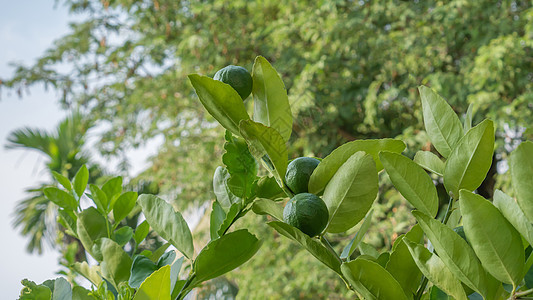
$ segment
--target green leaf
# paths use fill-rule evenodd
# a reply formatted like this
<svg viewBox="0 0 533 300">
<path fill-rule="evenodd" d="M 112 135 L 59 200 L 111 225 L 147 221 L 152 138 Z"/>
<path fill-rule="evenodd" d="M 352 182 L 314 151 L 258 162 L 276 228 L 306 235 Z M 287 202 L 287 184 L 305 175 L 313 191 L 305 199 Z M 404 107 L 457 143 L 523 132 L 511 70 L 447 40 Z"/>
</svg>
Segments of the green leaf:
<svg viewBox="0 0 533 300">
<path fill-rule="evenodd" d="M 196 74 L 191 74 L 188 77 L 194 88 L 201 102 L 206 109 L 222 126 L 236 135 L 240 137 L 239 124 L 241 120 L 249 120 L 250 118 L 247 113 L 242 99 L 236 91 L 229 85 L 205 76 L 201 76 Z"/>
<path fill-rule="evenodd" d="M 459 195 L 459 190 L 462 189 L 473 191 L 482 183 L 491 165 L 495 139 L 494 132 L 493 122 L 489 120 L 485 120 L 467 132 L 463 138 L 461 138 L 447 160 L 444 173 L 444 184 L 448 192 L 452 194 L 455 200 Z"/>
<path fill-rule="evenodd" d="M 222 207 L 220 205 L 218 201 L 214 201 L 212 205 L 212 210 L 210 216 L 210 234 L 211 240 L 213 240 L 219 237 L 218 231 L 226 216 L 226 214 Z"/>
<path fill-rule="evenodd" d="M 406 300 L 408 299 L 398 282 L 394 279 L 390 273 L 377 263 L 372 261 L 360 258 L 358 258 L 352 261 L 343 263 L 341 266 L 342 273 L 353 287 L 362 294 L 365 299 L 391 299 Z"/>
<path fill-rule="evenodd" d="M 391 255 L 390 252 L 384 252 L 378 255 L 380 256 L 377 257 L 375 262 L 377 263 L 384 268 L 385 268 L 389 260 Z M 367 259 L 364 255 L 360 255 L 359 257 Z M 372 261 L 374 260 L 370 259 L 368 259 Z M 374 258 L 372 257 L 370 256 L 370 258 Z"/>
<path fill-rule="evenodd" d="M 174 211 L 173 207 L 164 200 L 153 195 L 143 194 L 137 199 L 147 220 L 150 225 L 161 237 L 169 242 L 174 246 L 188 258 L 192 259 L 194 252 L 194 248 L 192 239 L 192 235 L 187 224 L 179 212 Z"/>
<path fill-rule="evenodd" d="M 467 109 L 467 113 L 466 111 L 463 127 L 463 129 L 465 133 L 469 131 L 472 127 L 473 111 L 473 103 L 470 103 Z"/>
<path fill-rule="evenodd" d="M 456 299 L 449 296 L 443 291 L 436 286 L 435 285 L 431 287 L 429 293 L 429 300 L 453 300 Z M 459 299 L 463 299 L 465 298 L 461 298 Z"/>
<path fill-rule="evenodd" d="M 418 151 L 415 155 L 413 161 L 425 169 L 429 171 L 442 177 L 444 173 L 445 164 L 438 156 L 433 153 L 429 151 Z"/>
<path fill-rule="evenodd" d="M 296 228 L 286 223 L 277 221 L 269 222 L 267 224 L 275 229 L 279 233 L 284 236 L 296 242 L 302 246 L 316 258 L 328 267 L 339 274 L 341 274 L 340 265 L 341 264 L 340 260 L 323 245 L 317 240 L 310 237 Z"/>
<path fill-rule="evenodd" d="M 399 237 L 395 240 L 393 250 L 390 255 L 390 257 L 386 265 L 386 269 L 398 282 L 404 291 L 406 295 L 416 294 L 419 285 L 421 280 L 422 274 L 413 259 L 409 250 L 402 240 L 407 239 L 418 242 L 422 240 L 423 236 L 423 231 L 418 225 L 414 225 L 408 233 Z"/>
<path fill-rule="evenodd" d="M 464 134 L 461 122 L 456 114 L 446 101 L 432 89 L 424 86 L 420 86 L 419 90 L 422 102 L 423 115 L 425 128 L 430 140 L 438 152 L 444 157 L 449 157 L 459 140 Z"/>
<path fill-rule="evenodd" d="M 72 290 L 72 300 L 93 300 L 98 299 L 91 295 L 88 294 L 91 292 L 83 287 L 79 286 L 75 286 Z"/>
<path fill-rule="evenodd" d="M 364 242 L 360 242 L 358 246 L 359 251 L 361 254 L 362 255 L 369 256 L 376 260 L 380 255 L 376 248 L 369 244 Z"/>
<path fill-rule="evenodd" d="M 286 171 L 288 160 L 288 155 L 286 143 L 280 134 L 275 129 L 266 126 L 260 123 L 257 123 L 250 120 L 245 120 L 240 123 L 241 134 L 249 144 L 252 155 L 266 164 L 269 170 L 271 170 L 279 185 L 283 187 L 283 180 Z M 270 161 L 265 162 L 266 156 Z"/>
<path fill-rule="evenodd" d="M 72 186 L 70 180 L 66 177 L 54 171 L 52 171 L 52 174 L 55 179 L 66 189 L 69 191 L 72 191 Z"/>
<path fill-rule="evenodd" d="M 456 233 L 452 229 L 422 212 L 414 211 L 412 213 L 431 242 L 442 261 L 450 270 L 454 276 L 479 293 L 488 299 L 492 299 L 498 287 L 497 281 L 489 274 L 484 270 L 480 262 L 471 247 Z"/>
<path fill-rule="evenodd" d="M 119 196 L 122 191 L 122 181 L 123 183 L 122 177 L 118 176 L 110 179 L 102 186 L 102 191 L 105 193 L 108 200 L 110 209 L 112 209 L 114 204 L 114 200 Z"/>
<path fill-rule="evenodd" d="M 230 208 L 233 203 L 241 203 L 242 199 L 233 194 L 230 189 L 228 185 L 228 180 L 229 182 L 231 176 L 227 169 L 223 167 L 217 167 L 213 179 L 213 188 L 217 201 L 224 210 L 226 211 Z"/>
<path fill-rule="evenodd" d="M 360 228 L 350 242 L 343 250 L 340 256 L 341 259 L 346 259 L 350 257 L 357 248 L 359 244 L 370 227 L 373 213 L 374 210 L 372 208 L 367 214 Z"/>
<path fill-rule="evenodd" d="M 137 227 L 134 234 L 134 239 L 137 245 L 139 244 L 145 239 L 149 232 L 150 226 L 147 222 L 146 220 L 137 226 Z"/>
<path fill-rule="evenodd" d="M 336 173 L 339 168 L 354 154 L 359 151 L 363 151 L 372 156 L 375 161 L 377 172 L 381 171 L 383 168 L 379 158 L 379 152 L 384 151 L 399 153 L 401 153 L 406 147 L 404 142 L 400 140 L 388 139 L 378 139 L 374 140 L 357 140 L 346 143 L 337 148 L 324 158 L 311 175 L 309 183 L 309 192 L 317 195 L 324 190 L 328 183 Z"/>
<path fill-rule="evenodd" d="M 171 266 L 171 270 L 170 277 L 171 283 L 172 299 L 176 299 L 177 296 L 182 285 L 179 284 L 179 274 L 184 260 L 183 256 L 173 262 Z"/>
<path fill-rule="evenodd" d="M 363 152 L 357 152 L 350 157 L 337 171 L 327 185 L 324 191 L 323 199 L 329 211 L 329 220 L 325 231 L 335 233 L 346 231 L 356 225 L 366 214 L 371 207 L 377 196 L 378 188 L 378 176 L 372 156 Z"/>
<path fill-rule="evenodd" d="M 160 268 L 167 265 L 172 265 L 172 264 L 175 260 L 176 256 L 176 252 L 175 250 L 171 250 L 171 251 L 166 252 L 161 256 L 157 262 L 157 267 Z"/>
<path fill-rule="evenodd" d="M 133 288 L 138 289 L 144 280 L 147 278 L 154 272 L 158 269 L 158 266 L 147 257 L 142 255 L 136 255 L 132 263 L 131 269 L 131 273 L 128 282 L 129 286 Z"/>
<path fill-rule="evenodd" d="M 256 194 L 256 198 L 262 198 L 269 199 L 273 200 L 286 197 L 287 196 L 280 187 L 276 181 L 274 177 L 267 176 L 263 176 L 257 181 Z"/>
<path fill-rule="evenodd" d="M 114 240 L 121 246 L 123 246 L 130 241 L 133 236 L 133 230 L 132 228 L 128 226 L 124 226 L 114 232 L 115 236 Z"/>
<path fill-rule="evenodd" d="M 77 232 L 80 240 L 86 251 L 94 257 L 96 258 L 94 254 L 92 249 L 95 241 L 103 237 L 107 237 L 107 227 L 105 218 L 93 207 L 89 207 L 80 213 L 77 220 Z"/>
<path fill-rule="evenodd" d="M 494 193 L 493 200 L 493 204 L 499 209 L 502 214 L 511 224 L 526 240 L 530 245 L 533 245 L 533 224 L 531 224 L 518 205 L 515 200 L 501 191 L 497 189 Z"/>
<path fill-rule="evenodd" d="M 100 247 L 103 258 L 103 260 L 100 265 L 103 277 L 107 280 L 112 283 L 115 288 L 117 288 L 121 282 L 126 282 L 129 280 L 131 267 L 132 265 L 132 260 L 128 254 L 122 249 L 122 247 L 112 240 L 107 238 L 102 238 Z"/>
<path fill-rule="evenodd" d="M 523 278 L 523 267 L 525 262 L 524 249 L 520 235 L 503 216 L 494 205 L 481 196 L 465 190 L 460 190 L 460 205 L 462 214 L 465 233 L 469 242 L 486 270 L 497 279 L 505 283 L 512 284 L 515 289 Z"/>
<path fill-rule="evenodd" d="M 430 282 L 458 300 L 464 300 L 468 299 L 465 293 L 461 283 L 442 261 L 438 256 L 432 253 L 421 245 L 414 242 L 408 239 L 402 239 L 403 242 L 406 246 L 419 269 Z"/>
<path fill-rule="evenodd" d="M 117 198 L 113 207 L 113 211 L 114 223 L 118 223 L 128 216 L 135 206 L 138 196 L 137 192 L 128 191 L 122 194 Z"/>
<path fill-rule="evenodd" d="M 263 57 L 259 56 L 255 60 L 252 71 L 253 85 L 254 111 L 253 118 L 254 121 L 261 123 L 278 131 L 286 143 L 289 140 L 292 130 L 293 119 L 285 86 L 280 76 L 267 60 Z"/>
<path fill-rule="evenodd" d="M 95 204 L 98 210 L 103 214 L 107 214 L 109 211 L 109 200 L 104 192 L 97 186 L 93 184 L 89 184 L 89 188 L 91 192 L 91 198 Z"/>
<path fill-rule="evenodd" d="M 218 229 L 217 234 L 218 236 L 222 236 L 226 230 L 230 227 L 235 219 L 239 214 L 241 210 L 241 204 L 239 203 L 235 203 L 230 207 Z"/>
<path fill-rule="evenodd" d="M 52 298 L 52 300 L 72 300 L 72 289 L 70 283 L 65 279 L 61 277 L 60 277 L 54 280 L 54 288 Z"/>
<path fill-rule="evenodd" d="M 50 288 L 44 285 L 37 285 L 35 282 L 24 279 L 22 282 L 23 288 L 20 294 L 19 300 L 51 300 L 52 296 L 52 292 L 51 292 Z"/>
<path fill-rule="evenodd" d="M 417 209 L 433 217 L 437 215 L 439 201 L 436 188 L 432 180 L 426 172 L 418 165 L 403 155 L 390 152 L 380 152 L 380 158 L 393 184 L 406 200 Z"/>
<path fill-rule="evenodd" d="M 158 262 L 161 257 L 165 254 L 167 249 L 169 248 L 171 244 L 167 242 L 154 251 L 149 258 L 154 262 Z"/>
<path fill-rule="evenodd" d="M 59 209 L 58 212 L 58 221 L 61 225 L 67 229 L 66 233 L 70 234 L 74 237 L 79 238 L 77 234 L 77 217 L 75 213 L 73 211 L 69 210 Z"/>
<path fill-rule="evenodd" d="M 283 208 L 277 203 L 269 199 L 265 199 L 261 198 L 256 200 L 255 200 L 252 207 L 253 212 L 257 214 L 263 215 L 267 214 L 275 218 L 280 221 L 284 220 L 283 219 Z"/>
<path fill-rule="evenodd" d="M 256 178 L 257 170 L 257 165 L 256 161 L 250 152 L 246 143 L 243 139 L 233 137 L 231 133 L 227 131 L 226 134 L 226 142 L 224 145 L 225 152 L 222 157 L 222 160 L 231 177 L 227 181 L 228 187 L 233 194 L 241 198 L 247 198 L 251 196 L 253 184 Z"/>
<path fill-rule="evenodd" d="M 533 223 L 533 183 L 531 179 L 533 176 L 533 142 L 527 141 L 522 143 L 511 153 L 509 161 L 513 188 L 516 194 L 518 204 L 530 222 Z"/>
<path fill-rule="evenodd" d="M 89 178 L 89 173 L 87 169 L 86 165 L 83 165 L 77 172 L 74 178 L 73 184 L 75 193 L 79 196 L 77 197 L 82 197 L 83 194 L 87 186 Z"/>
<path fill-rule="evenodd" d="M 170 278 L 171 266 L 166 266 L 152 273 L 140 286 L 133 299 L 134 300 L 171 300 Z"/>
<path fill-rule="evenodd" d="M 217 277 L 238 267 L 250 259 L 257 251 L 261 244 L 257 238 L 246 230 L 242 229 L 229 233 L 207 244 L 198 255 L 194 262 L 193 267 L 196 277 L 195 281 L 202 282 Z"/>
<path fill-rule="evenodd" d="M 533 268 L 530 260 L 533 260 L 532 256 L 530 255 L 526 264 L 524 272 L 525 272 L 524 282 L 526 287 L 531 289 L 532 287 L 533 289 Z"/>
<path fill-rule="evenodd" d="M 235 219 L 239 214 L 241 210 L 241 203 L 234 203 L 226 213 L 216 201 L 213 204 L 213 209 L 211 213 L 210 220 L 210 232 L 211 240 L 216 239 L 223 235 L 226 230 L 230 227 Z"/>
<path fill-rule="evenodd" d="M 47 187 L 43 190 L 46 197 L 55 204 L 62 208 L 74 211 L 77 209 L 78 203 L 74 197 L 68 193 L 58 188 L 54 187 Z"/>
<path fill-rule="evenodd" d="M 100 274 L 101 273 L 100 266 L 97 265 L 89 266 L 87 262 L 83 261 L 85 262 L 75 262 L 73 266 L 73 269 L 88 280 L 95 286 L 99 286 L 102 281 Z"/>
</svg>

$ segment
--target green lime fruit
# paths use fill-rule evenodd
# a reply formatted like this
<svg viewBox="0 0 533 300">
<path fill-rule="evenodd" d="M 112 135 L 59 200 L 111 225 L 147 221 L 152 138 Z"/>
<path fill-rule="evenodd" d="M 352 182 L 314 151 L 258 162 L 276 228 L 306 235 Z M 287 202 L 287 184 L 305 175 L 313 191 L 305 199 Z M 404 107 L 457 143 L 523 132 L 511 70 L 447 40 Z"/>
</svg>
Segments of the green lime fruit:
<svg viewBox="0 0 533 300">
<path fill-rule="evenodd" d="M 250 73 L 244 68 L 239 66 L 229 65 L 216 72 L 213 79 L 223 82 L 230 85 L 235 90 L 236 90 L 243 100 L 244 100 L 249 96 L 252 91 L 253 81 Z"/>
<path fill-rule="evenodd" d="M 319 235 L 325 228 L 328 222 L 329 217 L 329 213 L 326 205 L 320 197 L 310 193 L 301 193 L 294 196 L 286 205 L 283 212 L 283 221 L 299 229 L 304 233 L 312 237 Z"/>
<path fill-rule="evenodd" d="M 320 162 L 317 158 L 304 157 L 300 157 L 295 159 L 288 164 L 287 169 L 285 176 L 285 182 L 287 186 L 294 194 L 304 193 L 308 193 L 308 183 L 313 170 L 317 167 Z"/>
</svg>

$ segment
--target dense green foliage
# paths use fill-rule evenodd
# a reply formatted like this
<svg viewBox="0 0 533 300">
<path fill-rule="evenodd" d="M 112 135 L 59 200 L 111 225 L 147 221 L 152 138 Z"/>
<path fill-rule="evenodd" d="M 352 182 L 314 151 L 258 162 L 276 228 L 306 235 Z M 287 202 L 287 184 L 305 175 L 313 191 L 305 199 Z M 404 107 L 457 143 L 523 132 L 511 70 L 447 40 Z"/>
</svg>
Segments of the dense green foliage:
<svg viewBox="0 0 533 300">
<path fill-rule="evenodd" d="M 201 202 L 213 199 L 210 179 L 224 151 L 220 144 L 222 132 L 196 99 L 186 78 L 190 72 L 212 76 L 221 65 L 240 64 L 251 70 L 253 58 L 258 54 L 265 56 L 283 76 L 294 118 L 289 153 L 294 157 L 305 155 L 324 157 L 343 142 L 368 138 L 400 137 L 408 144 L 407 153 L 412 158 L 415 149 L 432 150 L 423 127 L 423 112 L 416 88 L 419 84 L 430 85 L 445 97 L 456 113 L 463 115 L 471 103 L 476 125 L 483 115 L 495 120 L 497 150 L 493 166 L 512 149 L 501 146 L 513 144 L 513 132 L 533 122 L 533 104 L 532 83 L 533 13 L 530 1 L 391 1 L 385 2 L 353 1 L 293 1 L 289 4 L 259 1 L 144 1 L 113 1 L 69 0 L 63 2 L 72 12 L 83 16 L 82 21 L 72 25 L 72 33 L 59 40 L 32 66 L 18 66 L 12 78 L 2 78 L 2 88 L 24 91 L 26 87 L 42 82 L 63 92 L 62 103 L 67 107 L 79 107 L 106 129 L 99 148 L 105 154 L 121 156 L 129 147 L 149 143 L 153 137 L 163 137 L 163 143 L 150 168 L 138 178 L 157 181 L 163 192 L 176 200 L 178 206 L 182 208 L 195 201 Z M 365 240 L 378 248 L 389 246 L 413 221 L 405 212 L 410 210 L 397 193 L 385 187 L 395 183 L 393 175 L 380 173 L 381 189 L 373 222 L 379 228 Z M 436 187 L 441 204 L 446 199 L 445 184 L 458 192 L 463 182 L 445 182 Z M 480 191 L 492 197 L 494 166 Z M 265 260 L 273 255 L 285 255 L 260 252 L 255 259 Z M 293 285 L 281 297 L 292 295 L 297 288 Z M 331 242 L 342 241 L 346 234 L 338 234 Z M 246 282 L 241 279 L 239 285 L 252 287 L 253 280 Z M 56 67 L 63 64 L 72 67 L 66 71 Z M 250 125 L 249 132 L 260 131 Z M 292 276 L 308 275 L 301 271 Z M 297 277 L 296 282 L 306 281 Z"/>
<path fill-rule="evenodd" d="M 205 175 L 213 170 L 221 151 L 215 144 L 218 131 L 210 119 L 202 119 L 204 114 L 185 79 L 188 73 L 214 74 L 221 66 L 229 64 L 245 65 L 250 70 L 252 59 L 259 54 L 276 64 L 285 81 L 296 120 L 291 146 L 295 153 L 323 156 L 346 140 L 378 137 L 413 136 L 422 129 L 420 107 L 416 99 L 416 88 L 420 83 L 432 85 L 460 114 L 464 113 L 471 102 L 476 113 L 499 121 L 498 130 L 505 121 L 512 127 L 532 123 L 532 117 L 532 13 L 530 1 L 389 1 L 385 2 L 319 1 L 293 1 L 289 4 L 273 1 L 185 1 L 107 1 L 70 0 L 62 2 L 75 14 L 80 14 L 82 21 L 72 24 L 72 33 L 58 40 L 33 66 L 18 66 L 13 78 L 2 78 L 3 87 L 21 90 L 40 81 L 64 93 L 64 106 L 81 106 L 90 110 L 90 116 L 107 125 L 100 147 L 104 153 L 120 155 L 124 149 L 145 143 L 155 136 L 164 136 L 164 141 L 146 177 L 159 181 L 166 191 L 172 190 L 184 202 L 206 197 L 209 190 Z M 65 63 L 73 68 L 60 72 L 55 66 Z M 425 138 L 411 139 L 407 143 L 425 143 Z"/>
</svg>

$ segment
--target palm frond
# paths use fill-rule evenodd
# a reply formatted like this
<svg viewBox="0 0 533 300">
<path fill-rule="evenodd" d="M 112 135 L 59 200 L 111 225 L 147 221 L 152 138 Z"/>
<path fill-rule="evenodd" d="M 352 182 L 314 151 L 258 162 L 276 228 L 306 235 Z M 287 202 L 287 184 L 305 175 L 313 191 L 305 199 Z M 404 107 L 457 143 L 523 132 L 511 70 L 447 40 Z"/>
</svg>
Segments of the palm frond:
<svg viewBox="0 0 533 300">
<path fill-rule="evenodd" d="M 27 247 L 27 251 L 31 253 L 35 252 L 42 253 L 45 243 L 53 248 L 56 235 L 57 226 L 55 226 L 56 212 L 57 210 L 55 205 L 46 198 L 43 192 L 44 185 L 41 187 L 28 189 L 26 192 L 30 197 L 20 201 L 16 206 L 13 224 L 15 228 L 20 228 L 21 235 L 29 237 L 29 241 Z"/>
<path fill-rule="evenodd" d="M 8 149 L 23 148 L 23 149 L 36 150 L 42 152 L 43 154 L 50 155 L 50 145 L 52 142 L 52 137 L 46 132 L 42 130 L 28 127 L 25 127 L 20 129 L 15 130 L 10 133 L 7 138 L 8 143 L 5 147 Z"/>
</svg>

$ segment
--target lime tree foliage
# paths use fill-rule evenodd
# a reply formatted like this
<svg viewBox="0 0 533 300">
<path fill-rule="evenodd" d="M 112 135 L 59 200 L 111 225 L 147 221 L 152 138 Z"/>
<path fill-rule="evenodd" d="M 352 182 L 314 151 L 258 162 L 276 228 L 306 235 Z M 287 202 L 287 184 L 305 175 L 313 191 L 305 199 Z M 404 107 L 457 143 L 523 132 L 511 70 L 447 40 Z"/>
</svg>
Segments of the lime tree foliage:
<svg viewBox="0 0 533 300">
<path fill-rule="evenodd" d="M 148 143 L 155 137 L 164 137 L 162 146 L 153 158 L 151 169 L 142 175 L 160 183 L 164 191 L 174 191 L 184 203 L 206 198 L 210 188 L 206 175 L 214 169 L 223 150 L 215 142 L 220 133 L 210 117 L 206 118 L 185 77 L 192 72 L 213 76 L 221 66 L 251 62 L 258 53 L 276 64 L 285 81 L 296 122 L 290 145 L 294 157 L 304 155 L 325 156 L 342 143 L 356 139 L 403 136 L 407 143 L 421 145 L 427 137 L 414 138 L 421 129 L 421 106 L 417 99 L 416 87 L 421 84 L 429 85 L 446 98 L 456 113 L 464 114 L 470 102 L 477 117 L 487 115 L 497 121 L 500 132 L 504 123 L 514 128 L 519 124 L 532 124 L 532 78 L 532 14 L 530 1 L 313 1 L 293 1 L 289 3 L 241 0 L 231 1 L 204 1 L 64 0 L 57 3 L 67 7 L 78 21 L 72 23 L 70 33 L 59 39 L 32 65 L 16 65 L 13 76 L 0 80 L 3 90 L 23 92 L 34 84 L 43 84 L 60 92 L 64 106 L 80 106 L 88 110 L 91 117 L 105 124 L 100 146 L 102 153 L 119 156 L 127 148 Z M 250 71 L 251 63 L 244 65 Z"/>
<path fill-rule="evenodd" d="M 364 139 L 344 143 L 319 161 L 307 181 L 307 192 L 295 194 L 285 183 L 290 153 L 288 146 L 293 125 L 291 109 L 281 77 L 264 57 L 256 57 L 252 74 L 253 114 L 248 113 L 240 95 L 231 85 L 195 73 L 188 77 L 206 111 L 225 129 L 223 164 L 216 169 L 213 180 L 215 198 L 210 209 L 208 242 L 200 248 L 182 215 L 166 201 L 153 195 L 122 192 L 122 177 L 111 178 L 101 186 L 89 185 L 90 193 L 86 193 L 88 172 L 83 166 L 72 180 L 56 175 L 61 187 L 44 188 L 46 197 L 60 207 L 59 222 L 68 234 L 78 239 L 96 263 L 74 262 L 72 268 L 92 283 L 90 289 L 70 284 L 63 277 L 39 284 L 24 279 L 20 299 L 53 299 L 70 296 L 77 299 L 183 299 L 206 282 L 236 269 L 251 259 L 260 249 L 262 236 L 281 246 L 261 249 L 270 257 L 281 249 L 304 249 L 298 252 L 284 251 L 285 259 L 269 264 L 288 263 L 271 274 L 269 285 L 291 286 L 291 271 L 312 273 L 305 284 L 280 295 L 305 298 L 355 297 L 359 299 L 466 299 L 470 297 L 486 299 L 524 299 L 533 294 L 533 195 L 531 189 L 533 142 L 527 141 L 519 144 L 509 157 L 511 185 L 508 191 L 496 190 L 491 200 L 476 193 L 491 168 L 495 145 L 494 121 L 486 119 L 476 123 L 469 119 L 462 122 L 445 100 L 432 89 L 425 86 L 418 87 L 422 102 L 424 127 L 433 146 L 441 156 L 422 150 L 412 159 L 402 153 L 408 153 L 404 141 L 397 139 Z M 379 250 L 363 240 L 371 229 L 380 187 L 379 174 L 386 174 L 394 187 L 414 210 L 408 232 L 398 235 L 391 247 Z M 167 243 L 157 249 L 139 249 L 151 229 Z M 134 229 L 119 222 L 134 212 L 136 206 L 140 207 L 146 220 Z M 438 192 L 432 175 L 442 181 L 448 197 L 445 209 L 440 209 Z M 337 235 L 353 231 L 352 238 L 337 244 L 329 242 Z M 257 294 L 246 284 L 251 293 L 242 297 L 279 297 L 280 291 L 274 291 L 273 295 Z M 250 224 L 257 221 L 267 223 L 255 235 Z M 93 203 L 83 210 L 79 200 L 85 194 Z M 315 263 L 300 265 L 302 255 L 312 258 Z M 204 295 L 213 295 L 212 289 L 204 290 Z M 309 280 L 313 275 L 320 283 Z"/>
<path fill-rule="evenodd" d="M 218 219 L 212 224 L 218 224 L 216 235 L 202 248 L 195 251 L 192 234 L 183 216 L 164 200 L 153 195 L 145 194 L 138 196 L 137 192 L 123 191 L 122 177 L 113 177 L 100 186 L 92 184 L 88 185 L 89 172 L 84 164 L 71 180 L 59 174 L 56 175 L 61 187 L 51 186 L 43 189 L 47 199 L 59 207 L 58 222 L 65 229 L 65 233 L 79 241 L 85 251 L 93 259 L 74 259 L 69 266 L 78 275 L 83 277 L 90 282 L 90 290 L 78 285 L 73 280 L 73 285 L 62 277 L 37 284 L 26 279 L 22 281 L 23 287 L 19 299 L 183 299 L 192 289 L 241 265 L 253 256 L 262 243 L 246 229 L 227 231 L 233 223 L 226 218 Z M 135 208 L 139 206 L 146 220 L 133 228 L 122 222 L 126 218 L 137 213 Z M 162 246 L 151 250 L 146 249 L 147 238 L 151 230 L 166 241 Z M 232 218 L 236 219 L 246 212 L 245 208 L 251 204 L 243 201 Z M 82 209 L 82 200 L 86 196 L 91 202 L 87 208 Z M 166 251 L 171 245 L 174 250 Z"/>
</svg>

